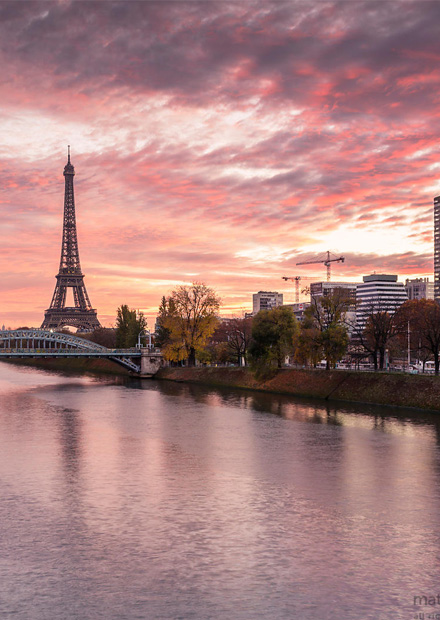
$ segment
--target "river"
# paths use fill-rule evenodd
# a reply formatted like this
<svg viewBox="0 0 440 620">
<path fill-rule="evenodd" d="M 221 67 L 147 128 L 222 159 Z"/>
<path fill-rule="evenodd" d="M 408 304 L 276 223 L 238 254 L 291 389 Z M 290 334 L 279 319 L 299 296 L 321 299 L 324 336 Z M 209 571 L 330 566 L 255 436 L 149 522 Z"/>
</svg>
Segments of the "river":
<svg viewBox="0 0 440 620">
<path fill-rule="evenodd" d="M 295 619 L 380 620 L 440 617 L 440 416 L 388 408 L 330 404 L 237 390 L 228 391 L 175 383 L 64 375 L 0 363 L 0 618 L 25 620 L 244 619 Z"/>
</svg>

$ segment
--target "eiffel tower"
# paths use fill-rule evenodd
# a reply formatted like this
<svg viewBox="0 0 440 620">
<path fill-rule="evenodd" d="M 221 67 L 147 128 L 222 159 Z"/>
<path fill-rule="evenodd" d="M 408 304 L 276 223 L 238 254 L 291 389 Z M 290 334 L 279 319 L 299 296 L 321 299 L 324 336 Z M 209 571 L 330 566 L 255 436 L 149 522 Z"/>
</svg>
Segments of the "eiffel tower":
<svg viewBox="0 0 440 620">
<path fill-rule="evenodd" d="M 41 327 L 45 329 L 59 329 L 66 325 L 78 328 L 78 331 L 92 331 L 101 326 L 97 317 L 97 311 L 92 308 L 84 283 L 84 276 L 81 271 L 78 247 L 75 210 L 73 180 L 75 172 L 70 160 L 70 145 L 68 151 L 68 160 L 64 169 L 65 187 L 63 233 L 60 265 L 57 277 L 57 281 L 50 306 L 45 312 L 45 317 Z M 66 307 L 66 298 L 67 288 L 73 288 L 74 307 Z"/>
</svg>

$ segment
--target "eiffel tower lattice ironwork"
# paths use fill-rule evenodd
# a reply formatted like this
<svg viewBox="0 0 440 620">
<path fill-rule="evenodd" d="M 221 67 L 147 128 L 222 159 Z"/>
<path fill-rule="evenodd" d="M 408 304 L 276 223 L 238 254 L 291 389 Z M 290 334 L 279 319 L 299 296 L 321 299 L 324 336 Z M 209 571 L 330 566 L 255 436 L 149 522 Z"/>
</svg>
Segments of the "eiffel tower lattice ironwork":
<svg viewBox="0 0 440 620">
<path fill-rule="evenodd" d="M 84 283 L 84 276 L 81 271 L 78 246 L 74 197 L 73 179 L 75 172 L 70 160 L 70 145 L 68 151 L 68 160 L 64 169 L 65 189 L 63 231 L 61 255 L 59 272 L 56 277 L 57 281 L 50 306 L 45 312 L 45 317 L 41 327 L 45 329 L 58 329 L 64 326 L 77 327 L 79 331 L 91 331 L 100 327 L 96 309 L 92 308 Z M 74 307 L 66 307 L 66 296 L 68 287 L 73 289 Z"/>
</svg>

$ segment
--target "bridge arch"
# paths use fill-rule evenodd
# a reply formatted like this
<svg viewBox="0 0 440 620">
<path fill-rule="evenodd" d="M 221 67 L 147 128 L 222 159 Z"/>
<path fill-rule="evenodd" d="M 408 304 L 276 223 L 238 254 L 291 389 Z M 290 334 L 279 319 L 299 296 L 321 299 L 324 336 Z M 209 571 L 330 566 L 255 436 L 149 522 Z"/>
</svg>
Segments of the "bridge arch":
<svg viewBox="0 0 440 620">
<path fill-rule="evenodd" d="M 36 341 L 42 343 L 54 343 L 65 347 L 90 351 L 109 351 L 106 347 L 73 335 L 57 332 L 51 330 L 33 329 L 27 330 L 6 330 L 0 331 L 0 342 L 16 342 L 26 343 L 26 347 L 20 346 L 20 348 L 29 348 L 29 342 L 35 343 Z"/>
<path fill-rule="evenodd" d="M 140 359 L 142 354 L 140 349 L 111 349 L 74 335 L 36 328 L 36 329 L 0 330 L 0 358 L 51 357 L 75 357 L 106 358 L 138 374 L 141 370 Z"/>
</svg>

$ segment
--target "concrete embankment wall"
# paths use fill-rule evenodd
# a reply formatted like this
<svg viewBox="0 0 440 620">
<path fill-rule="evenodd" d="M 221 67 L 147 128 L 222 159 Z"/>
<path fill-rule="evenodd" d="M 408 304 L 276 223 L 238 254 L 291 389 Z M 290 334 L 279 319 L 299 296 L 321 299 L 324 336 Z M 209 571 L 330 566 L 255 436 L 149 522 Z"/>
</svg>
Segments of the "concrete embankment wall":
<svg viewBox="0 0 440 620">
<path fill-rule="evenodd" d="M 85 373 L 89 372 L 102 374 L 121 375 L 129 375 L 129 372 L 121 366 L 110 360 L 104 359 L 67 358 L 56 358 L 34 359 L 27 358 L 23 359 L 8 359 L 3 361 L 16 365 L 29 366 L 43 369 L 56 371 L 80 373 Z"/>
<path fill-rule="evenodd" d="M 415 375 L 342 371 L 281 369 L 273 378 L 266 381 L 257 381 L 249 370 L 244 368 L 163 368 L 155 377 L 174 381 L 200 383 L 205 385 L 234 387 L 261 390 L 269 392 L 290 394 L 296 396 L 345 401 L 435 410 L 440 411 L 440 377 L 421 375 Z"/>
<path fill-rule="evenodd" d="M 425 375 L 416 375 L 338 371 L 283 369 L 268 381 L 257 381 L 247 368 L 198 368 L 163 368 L 157 373 L 156 378 L 182 382 L 198 383 L 208 385 L 252 389 L 268 392 L 289 394 L 295 396 L 344 401 L 416 408 L 440 411 L 440 377 Z M 41 360 L 21 359 L 8 362 L 59 371 L 103 373 L 107 374 L 128 375 L 128 371 L 108 360 L 64 359 L 48 359 Z"/>
</svg>

